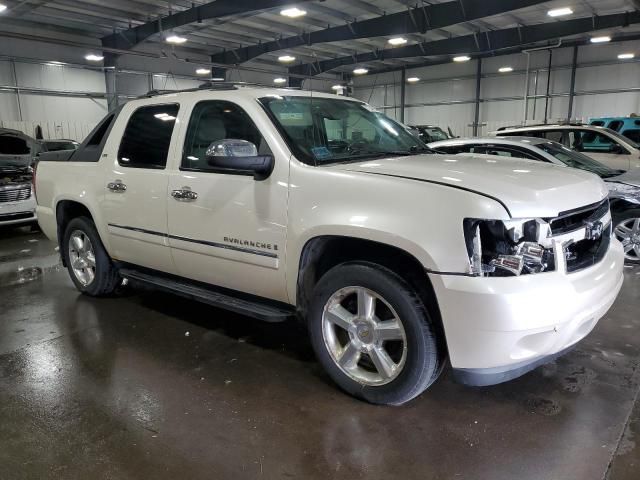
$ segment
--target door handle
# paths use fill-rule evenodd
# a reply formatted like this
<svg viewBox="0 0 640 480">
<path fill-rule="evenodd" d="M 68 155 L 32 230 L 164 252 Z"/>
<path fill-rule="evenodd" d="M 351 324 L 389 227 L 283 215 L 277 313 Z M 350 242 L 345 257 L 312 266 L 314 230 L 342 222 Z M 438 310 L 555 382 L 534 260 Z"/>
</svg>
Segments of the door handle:
<svg viewBox="0 0 640 480">
<path fill-rule="evenodd" d="M 171 196 L 178 201 L 189 202 L 194 201 L 198 198 L 198 194 L 190 189 L 190 187 L 183 187 L 180 189 L 171 191 Z"/>
<path fill-rule="evenodd" d="M 107 189 L 111 191 L 112 192 L 119 193 L 123 193 L 127 190 L 127 186 L 120 180 L 116 180 L 113 182 L 109 182 L 107 185 Z"/>
</svg>

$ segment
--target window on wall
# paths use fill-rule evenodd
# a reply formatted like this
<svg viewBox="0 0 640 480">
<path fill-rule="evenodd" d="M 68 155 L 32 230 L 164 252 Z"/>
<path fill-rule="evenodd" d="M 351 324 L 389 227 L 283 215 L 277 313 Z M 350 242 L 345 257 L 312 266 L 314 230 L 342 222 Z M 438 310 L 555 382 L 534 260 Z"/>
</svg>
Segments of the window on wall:
<svg viewBox="0 0 640 480">
<path fill-rule="evenodd" d="M 264 155 L 271 154 L 269 147 L 250 117 L 242 108 L 233 103 L 225 101 L 203 101 L 196 105 L 191 115 L 184 146 L 181 169 L 201 171 L 217 171 L 217 169 L 208 165 L 206 151 L 212 143 L 222 140 L 245 140 L 255 145 L 258 155 Z"/>
<path fill-rule="evenodd" d="M 136 110 L 131 116 L 126 127 L 120 146 L 118 154 L 118 163 L 123 167 L 161 169 L 165 168 L 172 135 L 179 108 L 178 104 L 166 104 L 141 107 Z"/>
</svg>

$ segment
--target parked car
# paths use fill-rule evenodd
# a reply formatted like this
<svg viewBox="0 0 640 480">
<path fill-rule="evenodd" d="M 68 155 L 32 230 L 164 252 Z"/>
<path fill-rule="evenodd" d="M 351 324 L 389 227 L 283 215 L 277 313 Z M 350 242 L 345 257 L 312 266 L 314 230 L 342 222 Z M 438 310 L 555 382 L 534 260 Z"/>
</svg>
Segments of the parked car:
<svg viewBox="0 0 640 480">
<path fill-rule="evenodd" d="M 66 139 L 49 139 L 47 140 L 40 140 L 39 142 L 42 148 L 40 149 L 44 152 L 58 151 L 69 150 L 74 150 L 79 147 L 79 143 L 74 140 Z"/>
<path fill-rule="evenodd" d="M 452 154 L 480 154 L 497 155 L 502 157 L 519 158 L 542 161 L 584 170 L 595 174 L 604 180 L 609 190 L 610 203 L 614 222 L 614 234 L 622 242 L 627 260 L 633 262 L 640 262 L 640 170 L 623 171 L 613 169 L 585 155 L 570 149 L 558 143 L 539 138 L 519 137 L 500 137 L 498 138 L 475 138 L 444 141 L 431 143 L 430 147 L 440 152 Z"/>
<path fill-rule="evenodd" d="M 640 117 L 614 117 L 592 118 L 589 123 L 593 126 L 599 126 L 608 128 L 626 137 L 636 144 L 640 144 Z"/>
<path fill-rule="evenodd" d="M 441 140 L 445 140 L 453 137 L 438 126 L 428 125 L 413 125 L 408 127 L 417 133 L 418 137 L 425 143 L 428 143 Z"/>
<path fill-rule="evenodd" d="M 519 136 L 543 138 L 560 143 L 567 147 L 587 155 L 614 169 L 629 170 L 640 167 L 640 145 L 614 131 L 604 127 L 581 125 L 542 125 L 500 129 L 491 136 Z"/>
<path fill-rule="evenodd" d="M 78 291 L 94 296 L 112 295 L 124 277 L 268 321 L 297 317 L 306 321 L 315 353 L 330 377 L 348 393 L 377 404 L 401 404 L 420 394 L 437 379 L 448 355 L 456 378 L 465 384 L 488 385 L 510 380 L 565 352 L 588 334 L 613 303 L 622 285 L 624 256 L 621 244 L 612 235 L 607 186 L 595 175 L 574 169 L 523 160 L 428 155 L 424 144 L 397 123 L 358 100 L 313 92 L 219 84 L 189 91 L 147 95 L 108 115 L 77 150 L 49 161 L 56 152 L 42 154 L 36 176 L 39 223 L 48 237 L 59 242 L 64 263 Z"/>
<path fill-rule="evenodd" d="M 6 225 L 35 224 L 36 220 L 36 203 L 32 191 L 32 168 L 35 156 L 38 150 L 38 146 L 36 140 L 16 130 L 6 129 L 0 129 L 0 226 Z"/>
</svg>

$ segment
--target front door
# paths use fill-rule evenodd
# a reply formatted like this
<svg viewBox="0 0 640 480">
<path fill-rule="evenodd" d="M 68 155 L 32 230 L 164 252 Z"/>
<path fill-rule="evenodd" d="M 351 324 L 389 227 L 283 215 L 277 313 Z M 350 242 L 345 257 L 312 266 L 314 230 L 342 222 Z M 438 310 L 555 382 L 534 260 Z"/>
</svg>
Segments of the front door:
<svg viewBox="0 0 640 480">
<path fill-rule="evenodd" d="M 571 130 L 567 132 L 567 142 L 569 147 L 586 155 L 614 169 L 625 170 L 629 170 L 632 157 L 629 151 L 612 137 L 608 136 L 603 133 L 585 130 Z"/>
<path fill-rule="evenodd" d="M 187 130 L 179 170 L 172 173 L 169 182 L 170 197 L 168 206 L 169 228 L 169 241 L 177 272 L 182 276 L 211 284 L 281 301 L 287 301 L 284 264 L 287 217 L 289 158 L 276 156 L 275 168 L 269 178 L 259 181 L 250 176 L 221 172 L 208 164 L 206 152 L 211 145 L 224 139 L 245 140 L 256 146 L 257 153 L 261 155 L 274 154 L 247 112 L 235 103 L 219 100 L 206 100 L 195 104 Z"/>
<path fill-rule="evenodd" d="M 173 274 L 173 264 L 168 244 L 167 208 L 168 198 L 168 174 L 166 168 L 175 122 L 180 107 L 176 104 L 141 106 L 131 114 L 126 126 L 120 126 L 121 134 L 115 128 L 104 150 L 109 166 L 106 170 L 104 179 L 105 195 L 103 210 L 107 227 L 111 254 L 115 259 Z M 124 110 L 120 117 L 127 119 Z"/>
</svg>

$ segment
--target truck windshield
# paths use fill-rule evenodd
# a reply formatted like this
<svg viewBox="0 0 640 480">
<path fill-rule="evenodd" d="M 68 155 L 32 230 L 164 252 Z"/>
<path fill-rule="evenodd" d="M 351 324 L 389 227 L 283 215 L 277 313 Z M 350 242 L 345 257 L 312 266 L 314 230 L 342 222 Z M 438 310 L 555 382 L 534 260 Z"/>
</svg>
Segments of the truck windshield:
<svg viewBox="0 0 640 480">
<path fill-rule="evenodd" d="M 403 126 L 382 114 L 374 111 L 368 105 L 355 101 L 318 97 L 284 96 L 274 95 L 259 99 L 297 158 L 306 163 L 314 166 L 331 163 L 357 161 L 375 157 L 409 155 L 431 151 L 428 147 Z"/>
<path fill-rule="evenodd" d="M 595 174 L 603 178 L 607 178 L 619 175 L 625 172 L 619 170 L 615 170 L 585 155 L 570 149 L 554 142 L 546 142 L 535 145 L 539 148 L 552 155 L 558 160 L 569 167 L 581 169 Z"/>
</svg>

